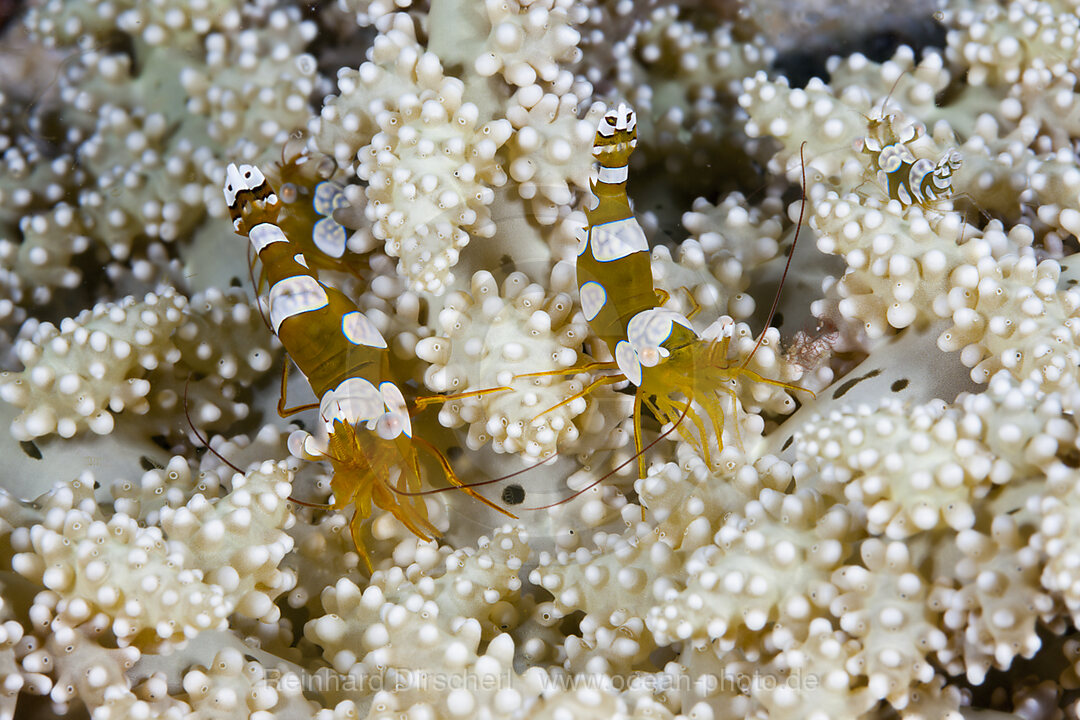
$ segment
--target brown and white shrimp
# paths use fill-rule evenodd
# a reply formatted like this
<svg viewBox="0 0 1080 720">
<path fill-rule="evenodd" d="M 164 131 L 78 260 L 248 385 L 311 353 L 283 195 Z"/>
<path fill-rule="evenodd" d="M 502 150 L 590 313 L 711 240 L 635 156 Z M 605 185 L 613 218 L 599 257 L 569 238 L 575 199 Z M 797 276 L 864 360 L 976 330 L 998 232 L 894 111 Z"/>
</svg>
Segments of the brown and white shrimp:
<svg viewBox="0 0 1080 720">
<path fill-rule="evenodd" d="M 704 417 L 708 419 L 718 447 L 722 451 L 727 402 L 737 412 L 736 384 L 743 379 L 796 391 L 810 392 L 791 383 L 765 377 L 747 367 L 753 353 L 742 362 L 729 359 L 730 331 L 708 341 L 697 334 L 688 317 L 663 306 L 668 294 L 654 287 L 648 241 L 632 211 L 627 194 L 628 161 L 636 145 L 636 115 L 624 103 L 606 113 L 599 124 L 592 152 L 599 166 L 592 184 L 594 202 L 587 209 L 588 233 L 579 247 L 576 269 L 581 307 L 593 333 L 605 342 L 615 360 L 536 375 L 580 373 L 585 370 L 614 371 L 594 379 L 582 392 L 564 402 L 583 396 L 600 385 L 628 381 L 636 388 L 633 416 L 636 455 L 642 477 L 645 472 L 642 435 L 642 408 L 646 406 L 659 421 L 676 425 L 685 417 L 689 422 L 677 427 L 684 439 L 698 447 L 707 463 L 711 455 Z"/>
<path fill-rule="evenodd" d="M 284 203 L 257 167 L 229 165 L 224 190 L 236 233 L 247 236 L 260 259 L 269 288 L 269 323 L 292 361 L 304 373 L 319 403 L 286 408 L 288 361 L 283 368 L 278 413 L 283 417 L 318 407 L 320 426 L 313 436 L 298 430 L 290 439 L 290 450 L 300 458 L 330 461 L 334 469 L 331 485 L 335 511 L 356 505 L 350 528 L 356 548 L 370 569 L 371 565 L 361 534 L 362 523 L 371 515 L 373 505 L 386 510 L 422 540 L 431 540 L 440 533 L 429 519 L 423 496 L 418 450 L 428 451 L 439 463 L 449 483 L 508 516 L 514 517 L 460 481 L 444 455 L 432 444 L 413 434 L 411 415 L 416 409 L 416 398 L 407 398 L 394 374 L 386 339 L 352 300 L 338 289 L 322 283 L 294 236 L 310 230 L 296 219 L 281 226 Z M 319 185 L 311 197 L 319 199 Z"/>
</svg>

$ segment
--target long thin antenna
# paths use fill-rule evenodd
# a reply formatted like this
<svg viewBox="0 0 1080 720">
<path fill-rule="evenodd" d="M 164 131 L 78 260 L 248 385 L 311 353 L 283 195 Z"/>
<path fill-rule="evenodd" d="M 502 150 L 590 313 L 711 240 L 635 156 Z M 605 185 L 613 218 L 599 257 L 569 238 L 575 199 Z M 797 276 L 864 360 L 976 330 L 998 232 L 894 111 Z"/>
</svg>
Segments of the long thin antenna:
<svg viewBox="0 0 1080 720">
<path fill-rule="evenodd" d="M 397 494 L 408 496 L 425 496 L 500 483 L 535 469 L 549 462 L 559 454 L 555 452 L 538 462 L 509 474 L 492 479 L 420 491 L 408 491 L 390 487 Z M 546 509 L 570 501 L 614 474 L 652 448 L 676 429 L 686 416 L 690 407 L 689 402 L 674 424 L 660 435 L 614 469 L 587 487 L 564 499 L 550 505 L 534 508 L 520 508 L 528 511 Z"/>
<path fill-rule="evenodd" d="M 882 119 L 884 120 L 887 104 L 891 99 L 892 95 L 905 75 L 914 68 L 907 68 L 900 73 L 890 88 L 887 94 L 883 100 L 881 106 L 879 113 Z"/>
<path fill-rule="evenodd" d="M 289 501 L 305 507 L 323 510 L 333 509 L 334 506 L 330 504 L 320 503 L 313 503 L 297 499 L 291 495 L 286 498 Z"/>
<path fill-rule="evenodd" d="M 445 487 L 418 491 L 409 491 L 391 487 L 396 494 L 407 496 L 423 496 L 479 487 L 503 482 L 547 464 L 559 454 L 556 452 L 533 464 L 509 474 L 495 478 Z"/>
<path fill-rule="evenodd" d="M 184 396 L 184 410 L 186 419 L 192 432 L 202 445 L 226 465 L 242 475 L 245 472 L 232 463 L 211 446 L 208 440 L 202 436 L 191 420 L 188 405 L 188 390 L 190 382 L 190 373 L 185 383 Z"/>
<path fill-rule="evenodd" d="M 806 174 L 804 152 L 806 140 L 800 145 L 801 177 L 801 200 L 800 211 L 796 230 L 779 285 L 776 293 L 766 322 L 760 334 L 752 351 L 742 363 L 741 368 L 745 368 L 753 357 L 762 343 L 765 334 L 771 325 L 778 307 L 781 292 L 792 261 L 793 255 L 799 236 L 805 212 L 806 200 Z"/>
<path fill-rule="evenodd" d="M 305 507 L 323 510 L 335 509 L 333 505 L 325 503 L 315 503 L 298 499 L 291 494 L 286 498 L 289 501 Z M 325 451 L 320 451 L 320 455 L 333 462 L 341 462 L 338 458 Z"/>
<path fill-rule="evenodd" d="M 569 502 L 601 483 L 631 463 L 636 461 L 641 455 L 650 450 L 658 443 L 676 430 L 681 423 L 686 417 L 693 401 L 690 399 L 671 428 L 665 431 L 641 449 L 619 465 L 593 482 L 569 496 L 551 504 L 535 507 L 517 509 L 521 511 L 534 511 L 552 508 Z"/>
</svg>

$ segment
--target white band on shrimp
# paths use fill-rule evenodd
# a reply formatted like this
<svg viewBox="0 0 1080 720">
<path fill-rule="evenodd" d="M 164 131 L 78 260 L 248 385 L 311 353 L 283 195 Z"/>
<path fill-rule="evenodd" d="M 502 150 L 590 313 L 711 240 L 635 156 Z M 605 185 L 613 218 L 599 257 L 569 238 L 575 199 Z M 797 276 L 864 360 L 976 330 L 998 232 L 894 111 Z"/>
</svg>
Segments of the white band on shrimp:
<svg viewBox="0 0 1080 720">
<path fill-rule="evenodd" d="M 256 253 L 260 253 L 264 248 L 273 243 L 278 242 L 288 242 L 288 239 L 283 232 L 278 226 L 271 223 L 260 223 L 250 230 L 248 234 L 249 239 Z"/>
<path fill-rule="evenodd" d="M 615 351 L 615 361 L 620 370 L 632 384 L 640 386 L 642 378 L 643 368 L 655 366 L 670 355 L 670 351 L 662 345 L 670 336 L 675 324 L 683 326 L 693 332 L 693 328 L 685 317 L 673 311 L 662 308 L 652 308 L 636 314 L 627 325 L 628 340 L 618 342 Z"/>
<path fill-rule="evenodd" d="M 411 421 L 406 402 L 400 389 L 393 382 L 385 381 L 380 384 L 379 389 L 386 412 L 378 419 L 375 429 L 377 434 L 383 439 L 392 440 L 403 434 L 407 437 L 412 437 Z"/>
<path fill-rule="evenodd" d="M 631 217 L 605 223 L 592 227 L 589 232 L 588 241 L 595 259 L 600 262 L 608 262 L 620 259 L 636 252 L 649 252 L 648 242 L 642 229 L 635 219 Z"/>
<path fill-rule="evenodd" d="M 607 301 L 607 295 L 606 291 L 602 285 L 595 281 L 587 281 L 580 286 L 579 291 L 579 296 L 582 309 L 587 321 L 591 322 L 599 313 Z"/>
<path fill-rule="evenodd" d="M 626 182 L 628 178 L 628 167 L 625 165 L 615 167 L 599 166 L 598 177 L 599 182 L 607 184 L 621 184 Z"/>
<path fill-rule="evenodd" d="M 341 325 L 343 334 L 350 342 L 356 345 L 383 349 L 387 348 L 387 343 L 375 325 L 361 311 L 353 311 L 343 315 Z"/>
<path fill-rule="evenodd" d="M 373 424 L 384 411 L 384 402 L 378 389 L 369 381 L 360 377 L 352 377 L 346 379 L 335 388 L 325 393 L 320 403 L 320 416 L 327 425 L 330 432 L 333 432 L 333 424 L 335 420 L 355 426 L 361 423 Z"/>
<path fill-rule="evenodd" d="M 299 459 L 314 461 L 324 460 L 326 447 L 320 447 L 319 440 L 304 430 L 295 430 L 289 436 L 287 442 L 287 446 L 291 455 Z"/>
<path fill-rule="evenodd" d="M 669 355 L 667 349 L 660 346 L 670 337 L 675 324 L 681 325 L 693 332 L 693 327 L 685 317 L 674 311 L 663 308 L 651 308 L 635 315 L 629 322 L 627 326 L 627 338 L 641 357 L 644 353 L 649 356 L 642 359 L 643 364 L 649 365 L 648 360 L 652 360 L 651 352 L 654 348 L 659 355 L 653 365 L 661 358 Z"/>
<path fill-rule="evenodd" d="M 270 320 L 275 333 L 279 332 L 281 324 L 286 319 L 304 313 L 320 309 L 328 305 L 328 298 L 325 291 L 315 278 L 308 275 L 296 275 L 281 279 L 271 287 L 269 299 L 270 305 Z"/>
</svg>

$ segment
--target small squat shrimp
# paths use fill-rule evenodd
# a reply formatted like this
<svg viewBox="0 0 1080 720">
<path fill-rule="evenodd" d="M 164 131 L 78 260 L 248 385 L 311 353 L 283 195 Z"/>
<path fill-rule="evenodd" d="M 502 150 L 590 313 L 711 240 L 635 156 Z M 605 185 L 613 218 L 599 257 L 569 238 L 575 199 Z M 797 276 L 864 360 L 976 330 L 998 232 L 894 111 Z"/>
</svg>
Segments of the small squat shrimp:
<svg viewBox="0 0 1080 720">
<path fill-rule="evenodd" d="M 269 286 L 269 321 L 289 356 L 284 367 L 278 411 L 282 418 L 318 406 L 325 443 L 301 432 L 289 439 L 292 453 L 306 459 L 331 461 L 334 472 L 331 482 L 335 511 L 356 505 L 350 528 L 354 544 L 370 571 L 371 563 L 361 537 L 361 526 L 375 505 L 393 514 L 403 525 L 423 540 L 431 540 L 440 533 L 429 520 L 423 497 L 418 448 L 427 451 L 438 460 L 449 482 L 502 513 L 515 517 L 459 481 L 444 455 L 426 440 L 413 436 L 409 403 L 394 376 L 386 341 L 376 327 L 344 293 L 319 281 L 307 259 L 280 224 L 283 202 L 257 167 L 229 165 L 224 190 L 236 233 L 248 237 L 262 264 Z M 288 359 L 304 373 L 319 403 L 286 408 Z"/>
<path fill-rule="evenodd" d="M 924 208 L 953 194 L 952 180 L 954 173 L 962 166 L 962 157 L 956 149 L 945 152 L 936 163 L 926 158 L 917 158 L 908 145 L 918 139 L 922 134 L 921 126 L 910 123 L 895 115 L 889 115 L 879 119 L 871 119 L 868 124 L 868 133 L 859 144 L 859 149 L 870 157 L 870 171 L 890 198 L 899 201 L 903 207 L 918 205 Z"/>
<path fill-rule="evenodd" d="M 908 71 L 899 75 L 882 102 L 878 117 L 863 116 L 867 122 L 867 134 L 855 141 L 855 150 L 869 156 L 867 175 L 875 180 L 890 199 L 899 201 L 903 207 L 917 205 L 925 209 L 934 203 L 948 198 L 953 195 L 952 178 L 962 164 L 962 157 L 956 149 L 944 152 L 935 163 L 927 158 L 917 158 L 912 146 L 926 133 L 922 125 L 907 118 L 899 111 L 886 114 L 886 108 L 892 95 Z"/>
<path fill-rule="evenodd" d="M 750 358 L 738 365 L 728 359 L 730 334 L 710 341 L 699 337 L 686 316 L 662 306 L 667 294 L 654 287 L 647 239 L 631 210 L 626 188 L 629 158 L 636 145 L 636 117 L 632 109 L 623 104 L 607 112 L 599 124 L 592 153 L 600 166 L 592 183 L 593 205 L 587 208 L 588 232 L 578 249 L 576 267 L 581 307 L 592 331 L 607 344 L 615 361 L 557 371 L 559 375 L 590 370 L 618 370 L 617 374 L 600 376 L 565 404 L 599 386 L 627 380 L 636 387 L 633 415 L 635 445 L 641 476 L 645 475 L 645 461 L 642 452 L 641 410 L 644 405 L 663 423 L 678 424 L 684 415 L 697 429 L 698 438 L 684 425 L 678 429 L 685 439 L 698 447 L 708 464 L 710 455 L 706 429 L 696 405 L 708 416 L 720 450 L 725 419 L 723 397 L 730 397 L 733 409 L 737 406 L 735 383 L 742 378 L 795 391 L 810 392 L 796 385 L 764 377 L 746 367 Z"/>
</svg>

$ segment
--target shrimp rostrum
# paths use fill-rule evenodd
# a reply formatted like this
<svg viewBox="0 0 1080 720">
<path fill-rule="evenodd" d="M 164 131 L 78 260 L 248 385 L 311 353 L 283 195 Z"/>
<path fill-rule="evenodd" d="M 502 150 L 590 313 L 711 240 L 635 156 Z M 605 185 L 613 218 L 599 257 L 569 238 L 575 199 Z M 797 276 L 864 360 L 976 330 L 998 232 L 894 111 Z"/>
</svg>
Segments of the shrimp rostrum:
<svg viewBox="0 0 1080 720">
<path fill-rule="evenodd" d="M 393 375 L 387 343 L 379 331 L 350 298 L 336 288 L 321 283 L 304 254 L 278 222 L 283 202 L 258 168 L 250 165 L 229 165 L 224 190 L 236 233 L 248 237 L 263 267 L 269 290 L 269 324 L 280 340 L 290 359 L 304 373 L 319 403 L 286 408 L 287 374 L 283 369 L 279 413 L 282 418 L 317 406 L 321 425 L 314 436 L 299 431 L 290 438 L 290 450 L 301 458 L 330 461 L 334 470 L 331 485 L 334 501 L 329 507 L 339 511 L 354 503 L 356 507 L 350 526 L 354 544 L 370 570 L 371 564 L 360 532 L 374 505 L 387 511 L 422 540 L 431 540 L 440 533 L 429 519 L 423 494 L 418 449 L 428 451 L 439 463 L 449 482 L 503 513 L 510 514 L 460 482 L 444 455 L 430 443 L 413 435 L 409 402 Z"/>
<path fill-rule="evenodd" d="M 627 194 L 628 162 L 637 142 L 635 112 L 623 103 L 607 112 L 599 124 L 592 153 L 599 166 L 592 183 L 593 201 L 586 209 L 589 231 L 580 246 L 576 265 L 581 307 L 593 333 L 605 342 L 615 360 L 564 371 L 609 370 L 617 372 L 595 378 L 580 395 L 600 385 L 626 380 L 636 387 L 633 417 L 636 452 L 642 453 L 642 407 L 647 408 L 662 423 L 677 423 L 684 412 L 690 423 L 680 423 L 678 429 L 683 438 L 697 447 L 707 463 L 711 464 L 707 420 L 719 450 L 723 449 L 726 404 L 730 404 L 734 416 L 738 405 L 737 382 L 742 379 L 797 391 L 804 388 L 763 376 L 747 367 L 750 357 L 741 362 L 729 359 L 730 331 L 710 341 L 699 337 L 687 316 L 663 306 L 668 295 L 654 287 L 648 242 L 643 230 L 634 217 Z M 645 459 L 639 454 L 639 470 L 644 477 Z"/>
</svg>

